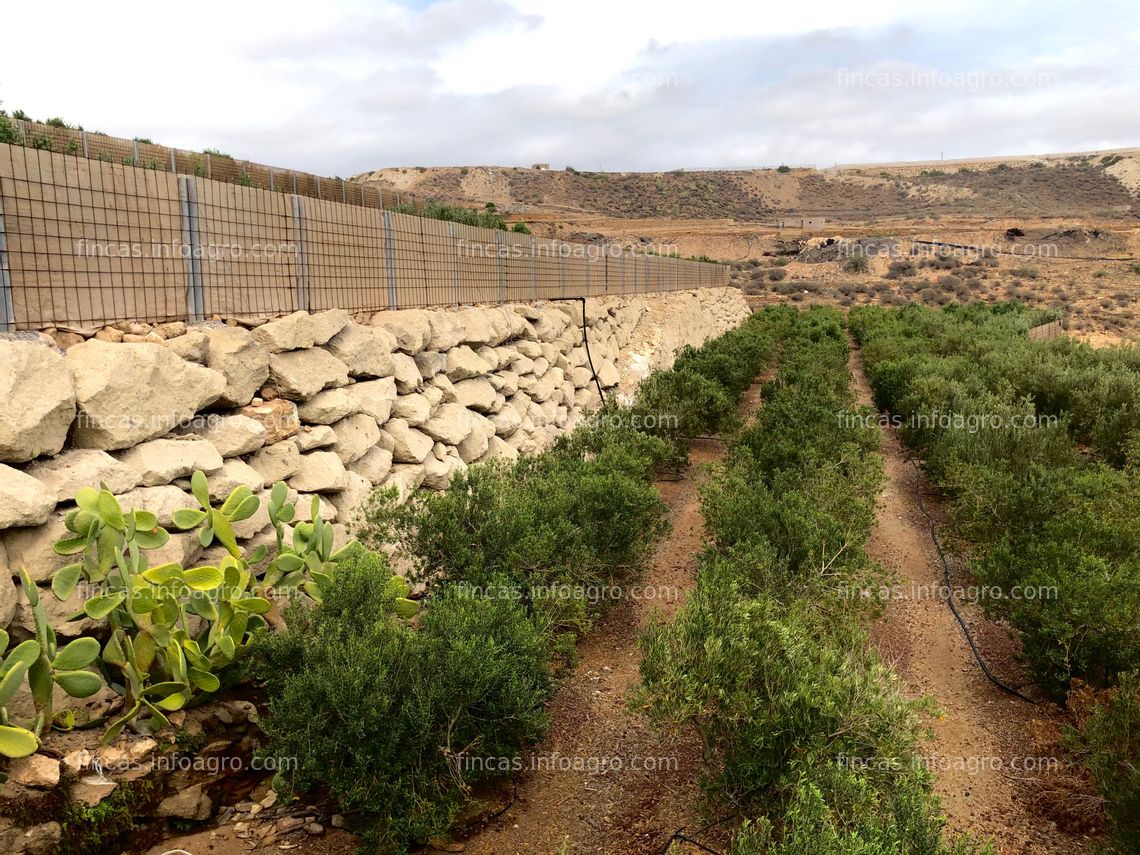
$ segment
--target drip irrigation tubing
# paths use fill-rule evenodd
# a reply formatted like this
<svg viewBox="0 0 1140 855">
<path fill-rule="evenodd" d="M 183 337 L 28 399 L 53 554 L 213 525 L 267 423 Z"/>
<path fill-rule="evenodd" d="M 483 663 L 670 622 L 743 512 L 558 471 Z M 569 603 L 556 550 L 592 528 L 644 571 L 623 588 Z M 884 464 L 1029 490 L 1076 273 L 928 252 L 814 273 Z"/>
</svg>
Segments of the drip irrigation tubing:
<svg viewBox="0 0 1140 855">
<path fill-rule="evenodd" d="M 549 298 L 553 301 L 572 301 L 581 302 L 582 322 L 581 326 L 586 353 L 589 365 L 602 405 L 605 406 L 606 400 L 600 381 L 593 363 L 589 345 L 587 329 L 586 314 L 586 297 L 554 297 L 556 298 Z"/>
<path fill-rule="evenodd" d="M 957 621 L 978 665 L 987 679 L 999 689 L 1031 704 L 1037 704 L 1034 700 L 1024 694 L 1016 688 L 1007 684 L 993 674 L 976 645 L 968 625 L 957 606 L 951 584 L 949 563 L 938 537 L 935 520 L 926 508 L 923 495 L 923 475 L 921 467 L 913 457 L 908 457 L 909 461 L 914 467 L 917 473 L 916 484 L 916 491 L 919 507 L 928 522 L 930 535 L 942 565 L 947 604 Z"/>
</svg>

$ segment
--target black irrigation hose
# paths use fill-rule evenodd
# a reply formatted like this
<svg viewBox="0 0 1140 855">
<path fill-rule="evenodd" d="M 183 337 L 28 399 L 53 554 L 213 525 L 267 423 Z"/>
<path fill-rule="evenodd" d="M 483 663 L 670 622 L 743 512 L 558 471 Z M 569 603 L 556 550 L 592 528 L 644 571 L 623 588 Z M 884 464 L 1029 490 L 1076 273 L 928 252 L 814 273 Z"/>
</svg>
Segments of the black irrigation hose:
<svg viewBox="0 0 1140 855">
<path fill-rule="evenodd" d="M 606 399 L 593 363 L 588 340 L 586 317 L 586 297 L 554 297 L 556 298 L 549 298 L 553 301 L 578 301 L 581 303 L 582 317 L 582 323 L 581 327 L 589 366 L 600 397 L 603 408 L 606 403 Z"/>
<path fill-rule="evenodd" d="M 942 565 L 944 582 L 946 589 L 946 600 L 981 670 L 987 679 L 998 688 L 1031 704 L 1038 703 L 1015 688 L 1003 682 L 992 673 L 976 645 L 966 621 L 958 610 L 951 584 L 949 563 L 939 540 L 935 521 L 926 508 L 923 496 L 923 473 L 916 459 L 909 456 L 909 461 L 914 467 L 917 473 L 916 492 L 920 509 L 927 519 L 932 540 Z"/>
</svg>

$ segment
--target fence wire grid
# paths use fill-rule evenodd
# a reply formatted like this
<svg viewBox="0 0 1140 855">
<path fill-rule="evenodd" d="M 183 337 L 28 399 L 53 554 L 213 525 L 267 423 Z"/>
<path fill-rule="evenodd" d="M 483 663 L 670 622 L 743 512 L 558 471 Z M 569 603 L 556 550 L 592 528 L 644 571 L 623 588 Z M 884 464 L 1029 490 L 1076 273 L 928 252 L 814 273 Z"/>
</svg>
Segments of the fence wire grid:
<svg viewBox="0 0 1140 855">
<path fill-rule="evenodd" d="M 372 207 L 21 146 L 0 145 L 0 327 L 7 329 L 71 328 L 85 331 L 118 321 L 202 320 L 211 317 L 267 317 L 295 311 L 340 308 L 355 312 L 401 308 L 534 300 L 554 297 L 632 294 L 726 285 L 729 273 L 725 266 L 633 252 L 616 246 L 575 244 L 443 221 Z"/>
</svg>

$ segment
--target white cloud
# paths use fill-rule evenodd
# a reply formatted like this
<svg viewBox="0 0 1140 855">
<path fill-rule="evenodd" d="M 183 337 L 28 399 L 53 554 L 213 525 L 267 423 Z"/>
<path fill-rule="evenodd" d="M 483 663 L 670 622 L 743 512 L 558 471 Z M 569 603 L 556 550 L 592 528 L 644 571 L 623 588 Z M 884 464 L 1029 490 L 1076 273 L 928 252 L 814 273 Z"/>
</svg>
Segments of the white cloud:
<svg viewBox="0 0 1140 855">
<path fill-rule="evenodd" d="M 940 0 L 918 5 L 900 0 L 828 0 L 798 4 L 750 4 L 724 0 L 548 3 L 541 0 L 448 0 L 412 3 L 331 0 L 323 4 L 204 1 L 190 6 L 119 3 L 107 14 L 92 15 L 87 4 L 20 4 L 5 10 L 5 48 L 0 54 L 0 101 L 40 117 L 58 115 L 91 128 L 188 147 L 214 147 L 274 165 L 345 175 L 382 165 L 572 163 L 582 168 L 635 169 L 929 157 L 1129 145 L 1140 142 L 1138 37 L 1140 9 L 1128 1 L 1085 4 L 1077 14 L 1069 3 L 1016 1 L 998 6 L 979 0 Z M 869 74 L 899 74 L 902 84 L 869 86 Z M 1035 86 L 1014 83 L 1028 73 L 1039 75 Z"/>
</svg>

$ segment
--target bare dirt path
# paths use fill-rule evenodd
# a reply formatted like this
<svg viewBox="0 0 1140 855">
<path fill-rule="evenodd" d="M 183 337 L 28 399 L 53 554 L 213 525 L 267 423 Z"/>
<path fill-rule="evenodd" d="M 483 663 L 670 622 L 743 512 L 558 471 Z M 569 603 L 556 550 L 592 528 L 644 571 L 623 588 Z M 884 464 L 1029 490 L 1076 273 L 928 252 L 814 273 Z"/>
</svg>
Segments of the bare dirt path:
<svg viewBox="0 0 1140 855">
<path fill-rule="evenodd" d="M 1081 853 L 1092 851 L 1088 839 L 1067 834 L 1032 807 L 1033 794 L 1027 783 L 1050 758 L 1043 756 L 1033 737 L 1038 722 L 1055 718 L 1055 709 L 1046 701 L 1036 707 L 997 689 L 982 675 L 954 617 L 939 593 L 943 582 L 942 568 L 930 536 L 928 522 L 917 504 L 917 474 L 892 427 L 883 431 L 886 483 L 878 502 L 876 524 L 869 543 L 870 555 L 884 564 L 895 577 L 896 585 L 872 637 L 883 658 L 900 673 L 911 696 L 933 696 L 942 714 L 933 724 L 934 735 L 922 751 L 935 774 L 935 787 L 952 833 L 964 832 L 993 840 L 1000 855 L 1033 855 Z M 985 619 L 978 608 L 968 608 L 967 619 L 986 658 L 1003 676 L 1015 667 L 1009 655 L 1010 642 L 1003 628 Z M 871 405 L 871 395 L 858 350 L 853 348 L 851 366 L 860 403 Z M 928 496 L 923 501 L 938 519 L 938 500 Z"/>
</svg>

